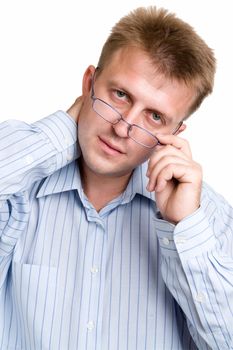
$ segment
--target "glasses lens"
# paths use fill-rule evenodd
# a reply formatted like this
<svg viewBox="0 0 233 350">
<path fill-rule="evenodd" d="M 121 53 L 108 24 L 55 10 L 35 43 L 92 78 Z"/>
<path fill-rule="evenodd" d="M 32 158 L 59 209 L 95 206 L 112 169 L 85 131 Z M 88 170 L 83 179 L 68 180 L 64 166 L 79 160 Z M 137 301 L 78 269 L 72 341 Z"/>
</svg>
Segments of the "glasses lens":
<svg viewBox="0 0 233 350">
<path fill-rule="evenodd" d="M 132 125 L 129 131 L 129 135 L 133 140 L 142 145 L 149 148 L 155 147 L 158 143 L 159 142 L 157 138 L 149 132 L 146 130 L 139 127 L 140 126 Z"/>
<path fill-rule="evenodd" d="M 109 122 L 114 124 L 115 123 L 119 120 L 121 119 L 121 118 L 120 114 L 109 105 L 103 101 L 99 99 L 95 99 L 93 103 L 93 108 L 96 113 L 104 119 Z"/>
</svg>

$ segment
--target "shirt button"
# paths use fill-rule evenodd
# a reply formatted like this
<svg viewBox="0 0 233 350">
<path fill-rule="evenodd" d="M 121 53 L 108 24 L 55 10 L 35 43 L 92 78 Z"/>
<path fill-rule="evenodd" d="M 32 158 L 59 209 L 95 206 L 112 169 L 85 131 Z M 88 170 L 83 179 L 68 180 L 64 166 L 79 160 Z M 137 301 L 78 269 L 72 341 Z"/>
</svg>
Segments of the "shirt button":
<svg viewBox="0 0 233 350">
<path fill-rule="evenodd" d="M 180 236 L 176 238 L 176 243 L 179 244 L 184 244 L 185 243 L 187 239 L 183 236 Z"/>
<path fill-rule="evenodd" d="M 90 320 L 87 324 L 87 329 L 90 330 L 90 331 L 94 329 L 94 321 Z"/>
<path fill-rule="evenodd" d="M 31 155 L 27 155 L 25 158 L 25 160 L 28 165 L 32 163 L 34 159 L 33 158 Z"/>
<path fill-rule="evenodd" d="M 67 147 L 70 143 L 68 139 L 69 138 L 64 138 L 64 142 L 66 146 L 67 144 Z"/>
<path fill-rule="evenodd" d="M 169 239 L 166 237 L 165 236 L 162 240 L 163 244 L 165 245 L 169 245 L 170 243 Z"/>
<path fill-rule="evenodd" d="M 66 157 L 67 160 L 69 161 L 73 159 L 73 155 L 69 153 L 68 153 Z"/>
<path fill-rule="evenodd" d="M 97 266 L 93 266 L 90 271 L 92 271 L 90 272 L 94 274 L 98 273 L 99 270 Z"/>
<path fill-rule="evenodd" d="M 206 302 L 205 301 L 205 297 L 204 293 L 201 293 L 201 292 L 197 294 L 195 300 L 200 303 Z"/>
</svg>

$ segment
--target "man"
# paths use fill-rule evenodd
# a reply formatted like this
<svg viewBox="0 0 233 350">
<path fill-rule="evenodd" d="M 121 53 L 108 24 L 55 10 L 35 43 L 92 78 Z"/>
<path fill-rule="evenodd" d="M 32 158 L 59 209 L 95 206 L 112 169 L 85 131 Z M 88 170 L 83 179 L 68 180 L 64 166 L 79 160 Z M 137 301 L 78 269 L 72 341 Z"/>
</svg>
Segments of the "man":
<svg viewBox="0 0 233 350">
<path fill-rule="evenodd" d="M 202 181 L 201 166 L 193 160 L 188 142 L 177 135 L 185 129 L 184 120 L 198 108 L 204 98 L 212 91 L 215 68 L 214 54 L 190 26 L 165 11 L 152 8 L 138 8 L 117 23 L 105 44 L 97 67 L 89 66 L 84 73 L 82 97 L 78 98 L 67 113 L 60 111 L 31 125 L 16 121 L 5 122 L 1 126 L 1 175 L 0 308 L 0 349 L 93 349 L 103 350 L 126 349 L 174 349 L 233 349 L 232 223 L 233 215 L 231 207 Z"/>
</svg>

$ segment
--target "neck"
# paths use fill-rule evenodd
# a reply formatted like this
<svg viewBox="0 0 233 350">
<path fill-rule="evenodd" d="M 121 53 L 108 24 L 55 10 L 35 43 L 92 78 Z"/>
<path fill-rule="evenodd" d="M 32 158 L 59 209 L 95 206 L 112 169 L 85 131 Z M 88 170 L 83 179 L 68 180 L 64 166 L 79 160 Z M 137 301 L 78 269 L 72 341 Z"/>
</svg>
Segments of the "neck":
<svg viewBox="0 0 233 350">
<path fill-rule="evenodd" d="M 122 193 L 123 193 L 126 188 L 132 173 L 116 177 L 102 174 L 95 174 L 92 170 L 88 168 L 83 159 L 79 159 L 79 164 L 81 179 L 84 192 L 91 204 L 92 204 L 98 212 L 108 203 L 115 198 L 116 198 Z"/>
</svg>

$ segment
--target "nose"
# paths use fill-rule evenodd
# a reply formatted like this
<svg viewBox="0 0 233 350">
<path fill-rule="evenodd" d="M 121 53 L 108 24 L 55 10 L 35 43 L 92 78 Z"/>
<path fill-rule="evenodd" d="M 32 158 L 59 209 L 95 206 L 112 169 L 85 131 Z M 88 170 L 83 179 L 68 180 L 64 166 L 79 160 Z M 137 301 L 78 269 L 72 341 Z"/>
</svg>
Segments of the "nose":
<svg viewBox="0 0 233 350">
<path fill-rule="evenodd" d="M 119 137 L 123 138 L 127 138 L 128 136 L 128 131 L 131 127 L 131 123 L 130 125 L 126 120 L 125 121 L 122 117 L 116 124 L 112 125 L 115 132 Z"/>
<path fill-rule="evenodd" d="M 138 108 L 137 110 L 136 106 L 127 111 L 125 111 L 118 123 L 114 124 L 113 127 L 117 135 L 121 137 L 127 138 L 128 136 L 128 132 L 130 131 L 131 127 L 135 120 L 135 118 L 139 113 Z"/>
</svg>

